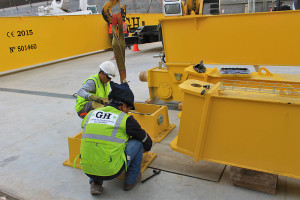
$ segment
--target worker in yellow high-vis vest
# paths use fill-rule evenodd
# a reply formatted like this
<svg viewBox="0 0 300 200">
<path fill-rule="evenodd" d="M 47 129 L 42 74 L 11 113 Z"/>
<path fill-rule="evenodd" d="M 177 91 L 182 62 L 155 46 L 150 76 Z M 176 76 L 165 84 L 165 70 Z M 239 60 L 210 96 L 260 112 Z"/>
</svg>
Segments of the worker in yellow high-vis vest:
<svg viewBox="0 0 300 200">
<path fill-rule="evenodd" d="M 81 161 L 80 163 L 82 170 L 90 179 L 90 193 L 97 196 L 103 192 L 103 181 L 113 179 L 117 177 L 125 170 L 125 177 L 124 190 L 127 191 L 131 190 L 141 178 L 140 171 L 141 171 L 140 167 L 143 155 L 143 151 L 149 151 L 152 146 L 152 141 L 148 134 L 144 131 L 134 117 L 128 115 L 129 110 L 134 110 L 134 96 L 127 83 L 118 84 L 111 81 L 110 83 L 112 90 L 108 96 L 110 102 L 107 106 L 90 111 L 86 116 L 82 123 L 83 131 L 81 143 L 80 154 Z"/>
<path fill-rule="evenodd" d="M 115 76 L 117 72 L 117 68 L 115 64 L 110 61 L 106 61 L 99 65 L 100 70 L 99 73 L 95 74 L 91 76 L 86 80 L 84 81 L 83 85 L 79 90 L 77 93 L 78 95 L 76 102 L 75 109 L 79 116 L 83 119 L 88 112 L 94 109 L 101 107 L 103 107 L 106 102 L 108 102 L 107 98 L 110 90 L 109 81 Z"/>
</svg>

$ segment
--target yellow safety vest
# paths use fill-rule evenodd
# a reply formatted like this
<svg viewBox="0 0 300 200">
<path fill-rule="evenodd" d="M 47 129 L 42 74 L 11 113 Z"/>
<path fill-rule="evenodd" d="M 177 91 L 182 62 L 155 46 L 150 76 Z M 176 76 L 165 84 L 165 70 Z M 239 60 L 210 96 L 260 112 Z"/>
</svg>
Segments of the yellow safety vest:
<svg viewBox="0 0 300 200">
<path fill-rule="evenodd" d="M 107 106 L 90 111 L 84 119 L 82 123 L 84 128 L 82 136 L 80 152 L 80 156 L 81 160 L 80 164 L 83 171 L 84 172 L 91 175 L 102 176 L 111 176 L 117 174 L 126 161 L 125 150 L 126 144 L 129 138 L 129 137 L 126 133 L 126 121 L 129 115 L 111 106 Z"/>
<path fill-rule="evenodd" d="M 89 92 L 89 93 L 98 97 L 105 98 L 107 98 L 109 93 L 110 86 L 109 83 L 103 84 L 100 79 L 99 76 L 99 74 L 94 74 L 86 80 L 84 81 L 83 85 L 89 80 L 93 80 L 95 83 L 96 89 L 96 93 L 93 93 Z M 78 112 L 80 112 L 86 103 L 90 101 L 91 100 L 86 100 L 86 99 L 80 96 L 78 96 L 76 101 L 75 110 Z"/>
</svg>

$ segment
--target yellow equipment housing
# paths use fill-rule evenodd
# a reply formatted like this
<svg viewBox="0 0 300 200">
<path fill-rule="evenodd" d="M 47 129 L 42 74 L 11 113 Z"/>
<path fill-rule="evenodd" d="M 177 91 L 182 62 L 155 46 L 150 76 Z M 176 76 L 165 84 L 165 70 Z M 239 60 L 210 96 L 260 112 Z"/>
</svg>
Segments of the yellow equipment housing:
<svg viewBox="0 0 300 200">
<path fill-rule="evenodd" d="M 132 115 L 140 124 L 142 128 L 143 129 L 148 133 L 151 138 L 153 142 L 160 142 L 174 129 L 176 125 L 174 124 L 170 124 L 169 121 L 168 108 L 167 106 L 159 105 L 153 105 L 141 103 L 135 103 L 135 108 L 137 112 L 133 112 L 128 114 Z"/>
<path fill-rule="evenodd" d="M 300 118 L 300 84 L 296 85 L 274 84 L 267 86 L 264 85 L 260 86 L 253 82 L 231 81 L 221 82 L 214 84 L 197 80 L 190 79 L 179 85 L 184 95 L 184 103 L 181 118 L 178 136 L 171 142 L 170 146 L 174 150 L 194 158 L 194 161 L 204 160 L 229 165 L 291 177 L 300 178 L 300 160 L 297 158 L 300 151 L 300 136 L 299 132 L 300 126 L 299 122 Z"/>
<path fill-rule="evenodd" d="M 216 68 L 207 68 L 205 73 L 199 73 L 194 70 L 192 65 L 187 67 L 183 67 L 179 65 L 172 65 L 168 68 L 162 68 L 156 67 L 148 70 L 148 84 L 150 96 L 151 100 L 157 97 L 162 100 L 168 102 L 173 100 L 181 102 L 183 101 L 183 93 L 179 90 L 178 86 L 183 82 L 189 79 L 194 79 L 211 83 L 215 84 L 223 80 L 231 80 L 244 81 L 259 82 L 260 85 L 268 85 L 273 83 L 290 84 L 295 84 L 300 83 L 300 75 L 294 74 L 278 74 L 272 73 L 267 69 L 265 67 L 261 67 L 258 72 L 253 72 L 248 75 L 241 75 L 237 74 L 229 76 L 230 75 L 225 76 L 219 73 L 221 72 Z"/>
<path fill-rule="evenodd" d="M 196 64 L 203 60 L 205 64 L 240 65 L 275 66 L 300 66 L 300 61 L 298 58 L 300 41 L 296 39 L 300 34 L 300 26 L 296 25 L 300 23 L 300 11 L 289 11 L 275 12 L 209 16 L 207 15 L 195 15 L 175 17 L 167 17 L 161 20 L 166 64 L 148 70 L 148 85 L 151 100 L 157 97 L 164 101 L 182 101 L 182 94 L 179 90 L 178 85 L 190 78 L 216 83 L 221 80 L 230 77 L 221 76 L 217 69 L 207 69 L 207 72 L 200 74 L 193 73 L 191 66 Z M 249 77 L 234 76 L 230 79 L 265 82 L 294 84 L 300 82 L 300 75 L 272 74 L 265 69 L 257 73 L 251 73 Z M 279 38 L 296 38 L 289 42 L 276 42 Z"/>
</svg>

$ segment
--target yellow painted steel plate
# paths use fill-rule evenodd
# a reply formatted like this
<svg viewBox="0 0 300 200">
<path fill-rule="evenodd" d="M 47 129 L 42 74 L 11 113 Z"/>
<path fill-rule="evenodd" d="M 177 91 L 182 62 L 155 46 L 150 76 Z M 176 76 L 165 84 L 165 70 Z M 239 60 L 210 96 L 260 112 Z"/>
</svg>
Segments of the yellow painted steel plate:
<svg viewBox="0 0 300 200">
<path fill-rule="evenodd" d="M 300 42 L 298 38 L 300 34 L 300 11 L 289 11 L 227 15 L 209 16 L 191 16 L 169 17 L 162 20 L 163 39 L 166 58 L 167 63 L 198 63 L 202 60 L 207 64 L 224 64 L 261 65 L 300 66 L 299 52 Z"/>
</svg>

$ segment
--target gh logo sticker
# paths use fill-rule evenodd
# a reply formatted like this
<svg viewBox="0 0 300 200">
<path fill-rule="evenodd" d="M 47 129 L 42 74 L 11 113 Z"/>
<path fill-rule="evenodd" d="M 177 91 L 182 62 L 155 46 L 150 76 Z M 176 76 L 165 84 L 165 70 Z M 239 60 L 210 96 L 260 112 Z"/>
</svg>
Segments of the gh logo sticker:
<svg viewBox="0 0 300 200">
<path fill-rule="evenodd" d="M 111 113 L 107 113 L 100 111 L 96 113 L 96 117 L 102 119 L 110 119 L 111 115 Z"/>
</svg>

